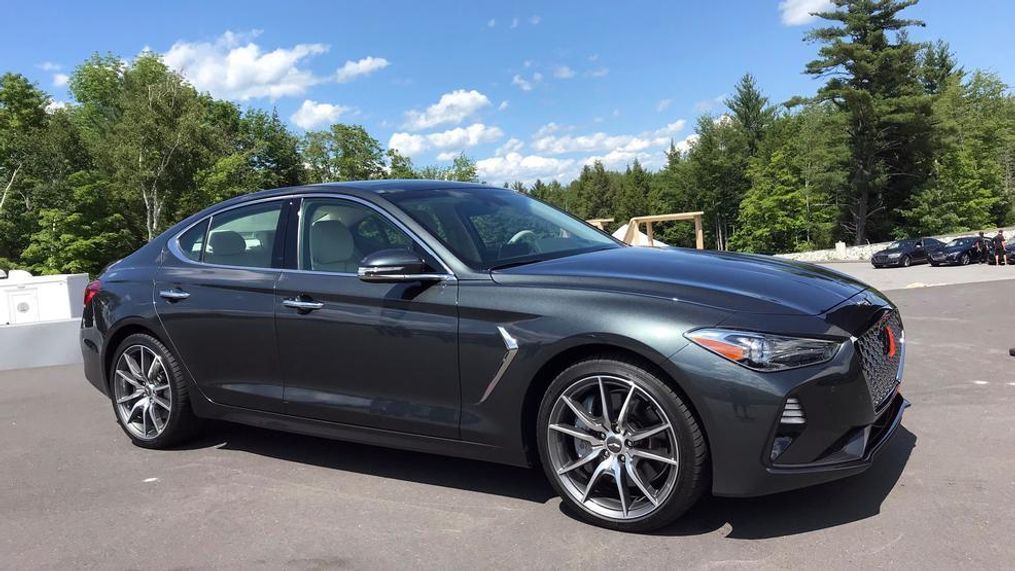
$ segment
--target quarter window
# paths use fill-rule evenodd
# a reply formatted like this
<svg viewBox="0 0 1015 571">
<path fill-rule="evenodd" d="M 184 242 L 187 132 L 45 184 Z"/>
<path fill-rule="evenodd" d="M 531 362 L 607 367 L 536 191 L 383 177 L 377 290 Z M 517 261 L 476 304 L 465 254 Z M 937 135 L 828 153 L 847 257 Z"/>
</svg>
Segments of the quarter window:
<svg viewBox="0 0 1015 571">
<path fill-rule="evenodd" d="M 181 235 L 178 242 L 181 251 L 184 256 L 193 261 L 200 261 L 209 220 L 205 219 Z"/>
<path fill-rule="evenodd" d="M 273 253 L 282 205 L 281 200 L 237 208 L 213 217 L 205 247 L 203 261 L 207 263 L 233 266 L 269 268 L 273 266 Z"/>
<path fill-rule="evenodd" d="M 306 199 L 303 203 L 301 219 L 300 268 L 308 270 L 343 273 L 355 273 L 363 257 L 381 250 L 392 249 L 415 250 L 413 240 L 382 215 L 370 208 L 351 201 L 328 199 Z"/>
</svg>

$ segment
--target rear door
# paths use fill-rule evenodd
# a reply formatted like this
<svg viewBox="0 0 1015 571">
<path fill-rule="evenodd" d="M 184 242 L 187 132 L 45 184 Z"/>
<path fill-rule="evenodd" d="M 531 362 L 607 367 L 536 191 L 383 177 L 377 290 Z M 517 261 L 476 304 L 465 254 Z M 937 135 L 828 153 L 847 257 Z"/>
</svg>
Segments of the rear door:
<svg viewBox="0 0 1015 571">
<path fill-rule="evenodd" d="M 259 410 L 281 411 L 283 394 L 274 327 L 275 285 L 281 275 L 283 234 L 289 199 L 274 199 L 243 205 L 217 213 L 171 240 L 155 285 L 155 303 L 158 314 L 170 341 L 194 380 L 206 396 L 217 403 Z"/>
<path fill-rule="evenodd" d="M 376 428 L 454 438 L 459 436 L 460 394 L 458 362 L 457 285 L 452 276 L 444 282 L 367 283 L 357 277 L 358 262 L 365 256 L 384 249 L 403 248 L 415 250 L 439 273 L 447 270 L 396 222 L 373 205 L 349 198 L 309 197 L 303 200 L 298 217 L 298 232 L 289 232 L 298 261 L 293 270 L 285 270 L 276 289 L 276 322 L 288 413 L 295 415 Z"/>
</svg>

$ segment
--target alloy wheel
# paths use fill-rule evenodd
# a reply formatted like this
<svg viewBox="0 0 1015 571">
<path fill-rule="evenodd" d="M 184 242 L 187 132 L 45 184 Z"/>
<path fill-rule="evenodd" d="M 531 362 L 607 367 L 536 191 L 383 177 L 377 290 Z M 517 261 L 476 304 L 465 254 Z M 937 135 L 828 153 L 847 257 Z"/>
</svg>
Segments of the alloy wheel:
<svg viewBox="0 0 1015 571">
<path fill-rule="evenodd" d="M 617 520 L 630 520 L 643 518 L 662 506 L 675 488 L 679 468 L 677 440 L 673 425 L 663 409 L 650 394 L 631 381 L 616 376 L 596 375 L 583 378 L 571 384 L 558 398 L 551 409 L 547 431 L 547 449 L 552 468 L 562 486 L 575 502 L 596 515 Z"/>
<path fill-rule="evenodd" d="M 122 352 L 114 369 L 113 389 L 116 411 L 123 426 L 134 436 L 143 440 L 151 440 L 157 438 L 164 431 L 170 416 L 172 404 L 172 397 L 168 375 L 161 357 L 150 348 L 143 345 L 132 345 Z"/>
</svg>

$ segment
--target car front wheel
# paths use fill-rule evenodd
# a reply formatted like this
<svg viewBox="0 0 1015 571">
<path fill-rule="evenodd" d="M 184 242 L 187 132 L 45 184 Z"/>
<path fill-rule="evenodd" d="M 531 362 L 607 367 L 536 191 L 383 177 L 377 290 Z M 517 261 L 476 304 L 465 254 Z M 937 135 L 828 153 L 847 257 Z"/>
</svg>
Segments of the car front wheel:
<svg viewBox="0 0 1015 571">
<path fill-rule="evenodd" d="M 903 267 L 910 267 L 912 262 L 911 258 L 908 256 L 903 256 L 899 264 Z"/>
<path fill-rule="evenodd" d="M 190 406 L 188 391 L 179 362 L 168 348 L 155 338 L 146 334 L 133 334 L 124 339 L 117 350 L 110 375 L 111 398 L 118 423 L 134 444 L 147 448 L 161 449 L 173 446 L 192 436 L 199 428 L 199 419 L 195 417 Z"/>
<path fill-rule="evenodd" d="M 550 385 L 540 406 L 538 428 L 540 457 L 544 471 L 570 513 L 589 523 L 623 531 L 649 531 L 671 523 L 693 505 L 703 493 L 708 481 L 708 456 L 706 443 L 698 423 L 685 402 L 672 388 L 655 375 L 636 364 L 622 359 L 599 358 L 580 362 L 563 371 Z"/>
<path fill-rule="evenodd" d="M 969 265 L 970 261 L 970 256 L 967 254 L 963 254 L 960 259 L 960 264 L 964 266 Z"/>
</svg>

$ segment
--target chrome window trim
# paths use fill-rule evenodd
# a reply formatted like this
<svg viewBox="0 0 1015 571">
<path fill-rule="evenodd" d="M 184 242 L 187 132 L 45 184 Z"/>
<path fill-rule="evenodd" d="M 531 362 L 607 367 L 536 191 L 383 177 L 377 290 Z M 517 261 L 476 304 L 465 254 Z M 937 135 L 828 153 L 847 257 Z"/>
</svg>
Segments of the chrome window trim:
<svg viewBox="0 0 1015 571">
<path fill-rule="evenodd" d="M 183 253 L 179 243 L 180 237 L 191 229 L 207 220 L 208 224 L 203 242 L 206 245 L 214 217 L 241 207 L 274 201 L 314 198 L 325 198 L 355 202 L 375 211 L 392 223 L 429 254 L 446 270 L 442 282 L 457 282 L 457 277 L 444 260 L 424 241 L 401 222 L 369 201 L 352 195 L 314 192 L 315 193 L 295 193 L 242 202 L 216 211 L 190 224 L 167 241 L 167 249 L 182 263 L 195 266 L 252 271 L 262 270 L 336 276 L 359 277 L 357 272 L 325 272 L 327 271 L 251 266 L 236 266 L 203 262 L 203 250 L 200 262 L 192 260 Z M 297 253 L 302 239 L 302 204 L 300 204 L 300 210 L 297 214 L 298 224 L 297 231 Z M 297 266 L 301 263 L 297 258 Z"/>
</svg>

